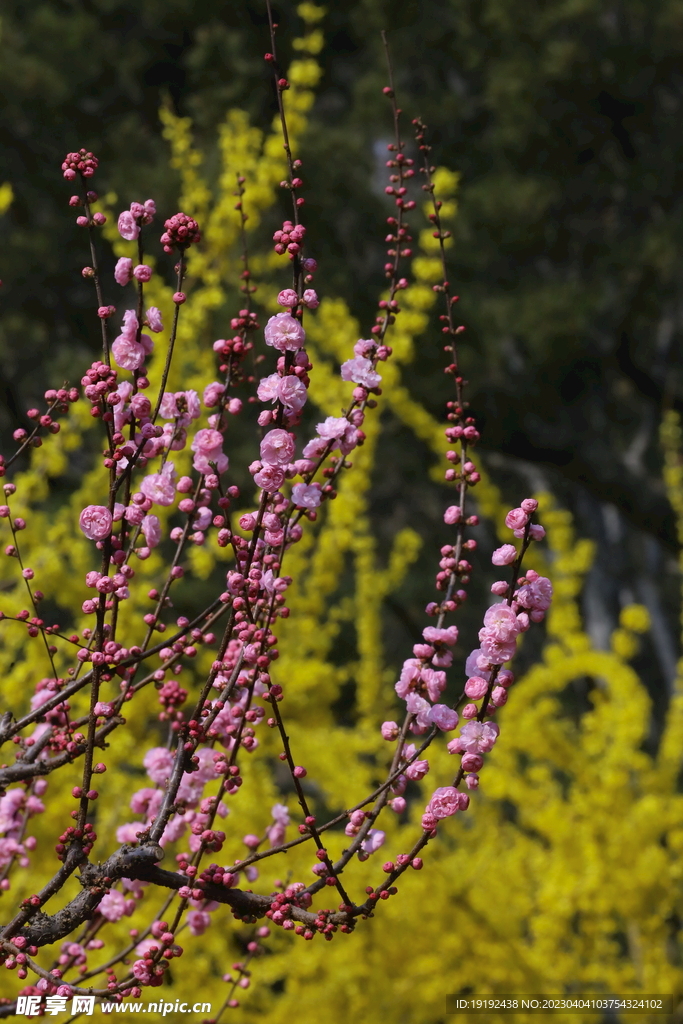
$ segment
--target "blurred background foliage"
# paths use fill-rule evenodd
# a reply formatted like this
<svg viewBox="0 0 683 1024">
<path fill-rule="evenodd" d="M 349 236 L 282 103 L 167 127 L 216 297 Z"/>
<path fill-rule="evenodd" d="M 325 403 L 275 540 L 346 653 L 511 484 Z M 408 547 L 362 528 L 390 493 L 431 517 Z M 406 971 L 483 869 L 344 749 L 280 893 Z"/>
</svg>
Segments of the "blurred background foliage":
<svg viewBox="0 0 683 1024">
<path fill-rule="evenodd" d="M 351 0 L 328 8 L 319 60 L 323 73 L 299 150 L 304 162 L 309 240 L 321 266 L 315 284 L 367 326 L 384 283 L 384 155 L 391 127 L 381 89 L 386 80 L 379 31 L 389 31 L 400 98 L 408 119 L 419 112 L 431 127 L 437 163 L 459 172 L 458 209 L 449 261 L 467 330 L 461 350 L 472 406 L 483 432 L 482 457 L 504 498 L 488 483 L 478 499 L 489 516 L 479 535 L 484 556 L 496 541 L 494 524 L 506 499 L 544 493 L 552 525 L 550 571 L 571 578 L 554 633 L 522 650 L 527 699 L 514 714 L 518 733 L 491 774 L 491 798 L 461 844 L 435 853 L 444 874 L 414 876 L 409 905 L 391 901 L 392 947 L 380 922 L 335 953 L 336 976 L 322 969 L 325 951 L 305 952 L 311 971 L 296 982 L 291 952 L 274 955 L 264 973 L 293 1013 L 303 998 L 344 1000 L 362 1020 L 380 1011 L 394 1021 L 440 1021 L 442 993 L 487 981 L 501 990 L 596 980 L 591 964 L 603 963 L 603 983 L 670 987 L 679 983 L 679 715 L 675 693 L 679 647 L 680 440 L 682 303 L 681 138 L 683 3 L 675 0 Z M 6 440 L 39 395 L 99 353 L 90 292 L 80 277 L 84 241 L 69 210 L 59 168 L 64 152 L 85 145 L 101 157 L 96 186 L 123 204 L 152 195 L 165 216 L 174 211 L 188 181 L 168 142 L 178 144 L 178 118 L 189 118 L 208 184 L 216 187 L 221 173 L 220 127 L 229 108 L 245 110 L 252 124 L 267 130 L 276 109 L 266 66 L 267 20 L 261 2 L 60 0 L 27 4 L 1 0 L 2 88 L 0 167 L 2 225 L 0 347 L 0 431 Z M 434 458 L 429 426 L 420 432 L 397 400 L 383 412 L 372 484 L 364 499 L 381 561 L 402 528 L 428 537 L 406 582 L 378 610 L 390 674 L 421 632 L 445 490 L 424 480 L 424 466 Z M 440 418 L 447 395 L 435 323 L 418 335 L 405 398 Z M 423 958 L 393 992 L 378 984 L 423 927 Z M 282 64 L 288 65 L 300 24 L 294 3 L 278 3 Z M 240 296 L 232 280 L 205 327 L 222 337 Z M 331 666 L 353 661 L 362 638 L 350 626 L 325 654 Z M 360 677 L 332 708 L 343 725 L 365 685 Z M 501 842 L 513 849 L 518 881 L 511 893 L 500 856 Z M 283 1020 L 284 1003 L 260 1004 L 264 1020 Z M 219 970 L 220 954 L 214 938 L 202 978 Z M 474 637 L 481 599 L 460 623 Z M 597 725 L 614 729 L 619 743 L 599 745 Z M 450 919 L 432 895 L 448 886 Z M 479 897 L 476 889 L 483 876 L 495 911 Z M 573 547 L 571 520 L 589 547 Z M 255 238 L 266 240 L 271 223 L 265 214 Z M 444 956 L 450 978 L 433 980 Z M 609 811 L 617 806 L 622 818 L 613 831 Z M 626 849 L 625 874 L 613 872 Z M 646 608 L 634 629 L 633 606 Z"/>
</svg>

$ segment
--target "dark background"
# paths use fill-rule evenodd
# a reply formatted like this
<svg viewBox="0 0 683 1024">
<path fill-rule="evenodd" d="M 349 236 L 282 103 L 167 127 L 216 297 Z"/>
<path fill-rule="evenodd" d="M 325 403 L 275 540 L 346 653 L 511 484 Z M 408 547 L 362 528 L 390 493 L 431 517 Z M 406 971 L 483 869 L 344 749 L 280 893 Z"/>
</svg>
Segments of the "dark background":
<svg viewBox="0 0 683 1024">
<path fill-rule="evenodd" d="M 681 368 L 681 217 L 683 1 L 677 0 L 351 0 L 332 2 L 325 20 L 324 76 L 302 153 L 311 202 L 307 222 L 320 260 L 319 291 L 342 295 L 367 324 L 382 280 L 385 200 L 377 186 L 376 144 L 390 136 L 380 29 L 389 30 L 402 106 L 429 122 L 436 160 L 462 173 L 451 265 L 467 330 L 462 355 L 483 437 L 484 459 L 513 504 L 532 488 L 549 487 L 575 515 L 579 532 L 598 541 L 598 554 L 583 597 L 587 626 L 597 646 L 605 646 L 623 605 L 635 599 L 647 603 L 655 624 L 638 664 L 660 710 L 671 687 L 678 650 L 678 589 L 675 522 L 662 486 L 658 430 L 664 408 L 683 408 Z M 59 166 L 65 152 L 85 145 L 99 155 L 98 190 L 114 189 L 123 202 L 153 194 L 162 212 L 175 207 L 178 185 L 160 130 L 157 110 L 164 100 L 192 118 L 210 168 L 217 127 L 229 105 L 242 107 L 264 128 L 274 115 L 271 82 L 262 58 L 268 43 L 265 5 L 258 0 L 225 3 L 214 0 L 53 0 L 27 3 L 1 0 L 0 181 L 11 181 L 16 199 L 2 222 L 0 348 L 0 433 L 5 441 L 40 394 L 98 352 L 97 332 L 92 330 L 91 297 L 80 276 L 83 240 L 68 210 Z M 387 468 L 377 487 L 374 508 L 380 530 L 435 516 L 434 490 L 406 487 L 423 472 L 425 452 L 388 417 L 383 461 Z M 446 394 L 433 334 L 412 384 L 416 396 L 439 414 Z M 427 582 L 389 608 L 389 629 L 417 628 Z M 299 26 L 294 3 L 278 4 L 283 64 Z"/>
</svg>

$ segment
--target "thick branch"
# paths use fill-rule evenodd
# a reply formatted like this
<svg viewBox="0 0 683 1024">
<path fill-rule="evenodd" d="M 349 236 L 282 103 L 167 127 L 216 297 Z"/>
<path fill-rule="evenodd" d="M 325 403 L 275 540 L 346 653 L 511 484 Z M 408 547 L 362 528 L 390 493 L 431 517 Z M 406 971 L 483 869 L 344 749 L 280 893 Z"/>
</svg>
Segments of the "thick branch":
<svg viewBox="0 0 683 1024">
<path fill-rule="evenodd" d="M 197 882 L 180 873 L 166 870 L 156 866 L 163 856 L 161 848 L 154 843 L 135 848 L 124 845 L 102 864 L 87 864 L 81 869 L 80 878 L 83 889 L 66 907 L 51 916 L 38 911 L 29 923 L 19 930 L 18 934 L 24 936 L 29 944 L 40 947 L 54 943 L 68 936 L 80 925 L 92 917 L 106 892 L 114 882 L 122 878 L 138 879 L 166 888 L 177 890 L 184 886 L 197 887 Z M 271 905 L 275 894 L 265 895 L 205 883 L 202 887 L 206 899 L 229 905 L 241 917 L 262 918 Z M 317 917 L 315 913 L 291 906 L 291 917 L 305 926 L 314 927 Z M 337 912 L 326 918 L 333 924 L 352 924 L 355 914 Z"/>
</svg>

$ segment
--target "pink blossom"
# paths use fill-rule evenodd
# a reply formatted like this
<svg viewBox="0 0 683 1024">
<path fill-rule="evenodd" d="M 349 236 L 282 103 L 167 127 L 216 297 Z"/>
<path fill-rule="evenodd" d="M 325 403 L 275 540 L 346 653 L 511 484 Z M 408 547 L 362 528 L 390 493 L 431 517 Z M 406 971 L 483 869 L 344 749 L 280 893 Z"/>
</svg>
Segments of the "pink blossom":
<svg viewBox="0 0 683 1024">
<path fill-rule="evenodd" d="M 126 900 L 122 893 L 117 890 L 112 890 L 106 894 L 100 902 L 98 909 L 101 915 L 109 921 L 114 922 L 119 920 L 124 916 L 126 909 Z"/>
<path fill-rule="evenodd" d="M 180 415 L 177 408 L 174 393 L 165 392 L 160 403 L 159 412 L 163 418 L 170 419 Z"/>
<path fill-rule="evenodd" d="M 435 670 L 427 666 L 422 669 L 421 678 L 427 690 L 427 695 L 432 702 L 436 702 L 446 686 L 446 673 L 443 671 Z"/>
<path fill-rule="evenodd" d="M 517 593 L 516 600 L 521 606 L 530 610 L 545 611 L 549 608 L 552 600 L 553 589 L 550 580 L 547 578 L 539 576 L 536 580 L 521 587 Z"/>
<path fill-rule="evenodd" d="M 476 772 L 480 771 L 484 764 L 484 760 L 480 753 L 469 752 L 465 752 L 461 760 L 461 766 L 464 771 L 472 771 Z"/>
<path fill-rule="evenodd" d="M 0 834 L 16 831 L 20 831 L 22 826 L 21 813 L 24 806 L 25 798 L 25 794 L 23 790 L 17 788 L 8 790 L 6 794 L 0 799 Z M 50 691 L 40 691 L 46 693 L 50 696 L 52 695 Z"/>
<path fill-rule="evenodd" d="M 193 522 L 194 528 L 199 530 L 204 531 L 208 528 L 213 518 L 213 514 L 210 508 L 206 506 L 201 506 L 196 510 Z"/>
<path fill-rule="evenodd" d="M 290 374 L 280 379 L 277 389 L 277 397 L 285 408 L 285 414 L 290 415 L 298 413 L 306 403 L 307 399 L 307 392 L 305 384 L 295 375 Z"/>
<path fill-rule="evenodd" d="M 399 697 L 405 699 L 409 691 L 420 677 L 421 663 L 416 659 L 405 659 L 403 664 L 399 681 L 395 685 L 395 690 Z"/>
<path fill-rule="evenodd" d="M 291 461 L 295 450 L 295 441 L 285 429 L 277 428 L 268 432 L 263 439 L 260 446 L 260 454 L 263 462 L 273 465 L 285 466 Z"/>
<path fill-rule="evenodd" d="M 370 829 L 367 835 L 361 844 L 361 850 L 367 857 L 381 848 L 385 841 L 385 832 L 377 829 Z"/>
<path fill-rule="evenodd" d="M 457 642 L 458 636 L 458 628 L 454 625 L 445 629 L 443 628 L 432 627 L 428 626 L 423 629 L 423 638 L 430 643 L 443 643 L 452 646 Z"/>
<path fill-rule="evenodd" d="M 114 272 L 115 282 L 124 287 L 132 279 L 133 273 L 133 263 L 132 259 L 125 257 L 121 257 L 117 262 Z"/>
<path fill-rule="evenodd" d="M 152 276 L 152 270 L 150 266 L 144 264 L 140 264 L 134 268 L 133 275 L 136 280 L 144 283 L 148 282 Z"/>
<path fill-rule="evenodd" d="M 374 369 L 371 360 L 357 356 L 344 362 L 341 367 L 341 378 L 346 381 L 351 381 L 369 389 L 377 387 L 380 383 L 382 378 Z"/>
<path fill-rule="evenodd" d="M 265 338 L 266 344 L 277 349 L 282 352 L 288 351 L 295 351 L 303 347 L 305 339 L 305 331 L 299 321 L 286 312 L 281 312 L 270 318 L 265 328 Z"/>
<path fill-rule="evenodd" d="M 142 481 L 140 487 L 141 492 L 154 503 L 164 506 L 169 506 L 173 503 L 175 494 L 175 481 L 176 473 L 174 463 L 166 462 L 159 473 L 146 476 Z"/>
<path fill-rule="evenodd" d="M 319 305 L 319 300 L 316 291 L 313 289 L 306 289 L 303 293 L 303 302 L 306 307 L 310 309 L 316 309 Z"/>
<path fill-rule="evenodd" d="M 405 769 L 405 774 L 408 779 L 415 781 L 419 781 L 429 772 L 429 763 L 426 759 L 422 760 L 417 759 Z"/>
<path fill-rule="evenodd" d="M 349 425 L 349 421 L 344 417 L 336 417 L 328 416 L 323 423 L 319 423 L 316 428 L 318 435 L 326 441 L 336 439 L 343 437 Z"/>
<path fill-rule="evenodd" d="M 461 795 L 456 788 L 450 786 L 437 788 L 432 795 L 426 810 L 436 818 L 440 820 L 453 815 L 461 808 Z"/>
<path fill-rule="evenodd" d="M 505 544 L 493 552 L 491 560 L 494 565 L 499 566 L 511 565 L 517 557 L 517 550 L 514 545 L 509 544 Z"/>
<path fill-rule="evenodd" d="M 93 711 L 96 716 L 102 716 L 108 718 L 112 716 L 114 712 L 114 703 L 98 701 L 95 705 Z"/>
<path fill-rule="evenodd" d="M 145 350 L 143 346 L 137 342 L 121 334 L 116 339 L 112 345 L 112 354 L 118 366 L 123 369 L 130 370 L 138 369 L 143 365 L 145 358 Z"/>
<path fill-rule="evenodd" d="M 489 683 L 484 679 L 477 676 L 473 676 L 468 679 L 465 685 L 465 692 L 467 696 L 474 700 L 479 700 L 486 694 Z"/>
<path fill-rule="evenodd" d="M 466 660 L 465 669 L 466 675 L 479 675 L 489 680 L 491 666 L 483 652 L 479 648 L 472 651 Z"/>
<path fill-rule="evenodd" d="M 311 509 L 315 509 L 320 505 L 322 498 L 321 488 L 319 483 L 315 483 L 308 485 L 304 483 L 297 483 L 292 489 L 292 500 L 295 505 L 302 508 Z"/>
<path fill-rule="evenodd" d="M 163 847 L 169 843 L 177 841 L 185 832 L 187 828 L 187 822 L 183 816 L 177 814 L 172 816 L 165 828 L 159 844 Z"/>
<path fill-rule="evenodd" d="M 514 639 L 507 641 L 500 640 L 494 631 L 483 628 L 479 633 L 479 637 L 482 647 L 482 651 L 492 665 L 499 665 L 512 659 L 516 652 L 516 640 Z"/>
<path fill-rule="evenodd" d="M 376 342 L 370 339 L 359 339 L 354 345 L 354 355 L 360 357 L 367 358 L 373 355 L 376 349 Z"/>
<path fill-rule="evenodd" d="M 170 423 L 165 423 L 162 429 L 163 431 L 161 438 L 153 439 L 148 442 L 144 450 L 146 455 L 151 458 L 155 455 L 160 454 L 165 449 L 169 449 L 173 451 L 178 451 L 182 450 L 186 447 L 187 439 L 187 431 L 185 427 Z"/>
<path fill-rule="evenodd" d="M 412 690 L 407 696 L 406 701 L 407 711 L 411 714 L 415 716 L 418 729 L 425 731 L 430 725 L 432 720 L 431 715 L 432 708 L 429 702 Z"/>
<path fill-rule="evenodd" d="M 443 704 L 435 704 L 431 710 L 431 720 L 441 731 L 450 731 L 456 728 L 459 718 L 457 712 Z"/>
<path fill-rule="evenodd" d="M 23 845 L 19 843 L 13 838 L 0 839 L 0 867 L 4 868 L 10 863 L 13 857 L 23 854 L 24 850 Z"/>
<path fill-rule="evenodd" d="M 286 826 L 290 823 L 289 811 L 286 805 L 277 802 L 271 809 L 271 814 L 274 820 L 282 825 Z"/>
<path fill-rule="evenodd" d="M 284 467 L 266 463 L 254 475 L 254 480 L 257 485 L 267 492 L 272 493 L 278 490 L 284 482 L 285 476 Z"/>
<path fill-rule="evenodd" d="M 448 743 L 448 749 L 450 753 L 486 753 L 492 749 L 498 737 L 500 731 L 498 726 L 492 722 L 484 722 L 470 721 L 463 726 L 459 736 Z"/>
<path fill-rule="evenodd" d="M 95 541 L 105 539 L 111 532 L 113 519 L 109 509 L 103 506 L 93 505 L 89 505 L 80 513 L 79 524 L 80 528 L 87 538 Z"/>
<path fill-rule="evenodd" d="M 285 805 L 277 803 L 272 808 L 271 813 L 274 820 L 274 824 L 266 828 L 265 832 L 270 844 L 271 848 L 280 845 L 284 842 L 286 834 L 286 828 L 289 823 L 289 812 Z"/>
<path fill-rule="evenodd" d="M 332 446 L 332 450 L 338 446 L 343 454 L 347 454 L 358 442 L 359 432 L 345 417 L 327 417 L 325 421 L 317 425 L 316 430 L 321 440 L 325 442 L 336 441 L 337 443 Z M 304 457 L 315 457 L 324 451 L 325 445 L 315 442 L 309 442 L 304 451 Z"/>
<path fill-rule="evenodd" d="M 138 833 L 144 832 L 144 826 L 137 822 L 127 823 L 117 828 L 116 833 L 116 841 L 120 843 L 130 844 L 138 842 Z"/>
<path fill-rule="evenodd" d="M 139 327 L 139 323 L 136 314 L 134 310 L 125 310 L 123 318 L 123 322 L 121 330 L 121 334 L 126 338 L 130 340 L 136 340 Z"/>
<path fill-rule="evenodd" d="M 462 511 L 460 507 L 461 506 L 453 505 L 447 508 L 444 514 L 444 522 L 449 525 L 457 524 L 462 519 Z"/>
<path fill-rule="evenodd" d="M 515 612 L 504 601 L 488 607 L 484 617 L 484 626 L 494 634 L 496 639 L 502 642 L 507 642 L 515 639 L 519 632 L 519 625 Z"/>
<path fill-rule="evenodd" d="M 135 525 L 139 525 L 141 524 L 145 514 L 143 509 L 138 505 L 132 504 L 126 507 L 123 514 L 123 518 L 127 521 Z"/>
<path fill-rule="evenodd" d="M 136 960 L 133 964 L 131 969 L 132 973 L 138 982 L 142 985 L 147 985 L 151 979 L 151 975 L 150 970 L 145 961 L 146 960 Z"/>
<path fill-rule="evenodd" d="M 508 701 L 508 690 L 501 686 L 495 686 L 491 695 L 491 703 L 496 707 L 501 707 Z"/>
<path fill-rule="evenodd" d="M 264 402 L 277 400 L 278 392 L 278 388 L 281 378 L 278 373 L 274 373 L 262 379 L 259 383 L 257 390 L 257 395 L 260 401 Z"/>
<path fill-rule="evenodd" d="M 521 506 L 522 510 L 528 514 L 532 514 L 534 512 L 538 509 L 538 501 L 532 498 L 528 498 L 521 501 Z"/>
<path fill-rule="evenodd" d="M 121 400 L 113 409 L 114 419 L 114 427 L 116 431 L 121 431 L 124 424 L 130 420 L 130 412 L 126 405 L 132 393 L 133 389 L 132 384 L 128 381 L 122 381 L 118 384 L 117 391 Z"/>
<path fill-rule="evenodd" d="M 149 327 L 154 333 L 160 333 L 163 329 L 163 325 L 161 311 L 156 307 L 153 306 L 148 308 L 146 315 L 146 320 Z"/>
<path fill-rule="evenodd" d="M 218 405 L 221 397 L 225 391 L 225 385 L 218 382 L 212 382 L 205 387 L 203 395 L 203 403 L 208 409 Z"/>
<path fill-rule="evenodd" d="M 153 515 L 145 515 L 141 524 L 141 529 L 144 536 L 147 547 L 154 548 L 160 543 L 162 536 L 161 526 L 158 516 Z"/>
<path fill-rule="evenodd" d="M 453 655 L 451 650 L 441 648 L 432 656 L 432 664 L 434 667 L 445 668 L 449 667 L 453 661 Z"/>
<path fill-rule="evenodd" d="M 130 808 L 134 813 L 143 815 L 148 819 L 157 814 L 163 800 L 163 790 L 149 787 L 145 787 L 134 792 L 130 801 Z"/>
<path fill-rule="evenodd" d="M 31 816 L 45 812 L 45 807 L 42 801 L 35 795 L 29 795 L 26 800 L 26 809 L 30 817 Z"/>
<path fill-rule="evenodd" d="M 140 227 L 132 213 L 128 210 L 124 210 L 119 216 L 118 221 L 118 229 L 121 236 L 128 241 L 132 241 L 137 239 L 140 233 Z"/>
<path fill-rule="evenodd" d="M 202 935 L 210 925 L 211 921 L 210 915 L 204 911 L 194 910 L 190 910 L 187 914 L 187 921 L 190 933 L 195 936 Z"/>
<path fill-rule="evenodd" d="M 381 726 L 381 734 L 383 738 L 388 741 L 393 741 L 398 737 L 400 730 L 398 724 L 392 721 L 384 721 Z"/>
<path fill-rule="evenodd" d="M 546 533 L 545 529 L 542 525 L 538 524 L 532 524 L 529 529 L 529 534 L 532 540 L 540 541 L 544 538 Z"/>
<path fill-rule="evenodd" d="M 157 784 L 162 785 L 167 781 L 170 776 L 172 771 L 174 758 L 172 753 L 167 748 L 157 747 L 148 751 L 143 760 L 143 764 L 150 778 Z"/>
<path fill-rule="evenodd" d="M 214 429 L 207 428 L 197 431 L 191 446 L 192 450 L 196 453 L 192 464 L 196 470 L 203 473 L 209 473 L 214 471 L 209 463 L 215 463 L 218 473 L 222 473 L 228 468 L 229 462 L 228 457 L 222 453 L 223 434 Z"/>
<path fill-rule="evenodd" d="M 163 395 L 159 411 L 162 417 L 168 419 L 177 419 L 180 426 L 187 426 L 193 420 L 199 418 L 201 411 L 199 396 L 195 390 L 174 392 L 167 392 Z M 218 444 L 222 444 L 222 435 Z"/>
<path fill-rule="evenodd" d="M 521 508 L 515 508 L 508 512 L 505 519 L 505 525 L 510 529 L 516 530 L 525 528 L 529 518 L 526 512 Z"/>
<path fill-rule="evenodd" d="M 511 645 L 514 653 L 514 643 L 520 631 L 520 627 L 515 612 L 503 601 L 499 604 L 494 604 L 488 608 L 483 618 L 484 628 L 478 632 L 482 651 L 493 665 L 502 665 L 501 660 L 494 660 L 490 654 L 493 645 Z M 502 659 L 506 662 L 513 654 Z"/>
<path fill-rule="evenodd" d="M 322 438 L 314 438 L 305 445 L 303 452 L 304 460 L 308 461 L 317 459 L 322 456 L 327 446 L 327 442 Z"/>
<path fill-rule="evenodd" d="M 278 304 L 287 307 L 293 307 L 297 305 L 299 300 L 297 293 L 294 289 L 288 288 L 281 291 L 278 295 L 277 300 Z"/>
<path fill-rule="evenodd" d="M 435 654 L 435 648 L 429 644 L 422 644 L 418 643 L 413 645 L 413 653 L 416 658 L 429 659 Z"/>
<path fill-rule="evenodd" d="M 145 394 L 138 393 L 132 396 L 130 403 L 131 409 L 137 418 L 148 418 L 151 413 L 151 403 L 149 398 Z M 124 385 L 123 384 L 119 385 L 119 393 Z"/>
</svg>

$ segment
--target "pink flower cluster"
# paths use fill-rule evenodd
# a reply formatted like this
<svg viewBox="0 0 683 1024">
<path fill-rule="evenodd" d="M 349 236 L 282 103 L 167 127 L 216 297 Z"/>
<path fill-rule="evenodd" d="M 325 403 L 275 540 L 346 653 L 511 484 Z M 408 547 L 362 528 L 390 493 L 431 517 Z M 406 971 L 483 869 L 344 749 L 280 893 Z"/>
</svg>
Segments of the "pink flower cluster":
<svg viewBox="0 0 683 1024">
<path fill-rule="evenodd" d="M 187 427 L 191 421 L 199 418 L 201 414 L 200 398 L 195 390 L 174 392 L 166 392 L 162 399 L 159 412 L 164 419 L 175 419 L 178 426 Z"/>
<path fill-rule="evenodd" d="M 251 463 L 250 469 L 253 473 L 255 483 L 266 491 L 274 494 L 282 485 L 285 478 L 285 470 L 291 462 L 295 451 L 295 441 L 293 435 L 281 428 L 274 428 L 264 436 L 260 446 L 260 462 Z"/>
<path fill-rule="evenodd" d="M 171 254 L 176 247 L 182 250 L 186 249 L 190 244 L 195 244 L 201 242 L 201 235 L 198 222 L 183 212 L 179 212 L 164 222 L 165 230 L 160 239 L 165 252 Z"/>
<path fill-rule="evenodd" d="M 141 334 L 138 339 L 140 325 L 134 310 L 129 310 L 124 313 L 123 325 L 121 332 L 112 345 L 112 353 L 118 366 L 127 370 L 137 370 L 141 368 L 147 355 L 152 353 L 154 346 L 152 339 L 147 334 Z"/>
<path fill-rule="evenodd" d="M 341 368 L 341 376 L 344 381 L 351 381 L 360 385 L 369 390 L 378 386 L 381 382 L 381 376 L 375 370 L 371 360 L 363 357 L 357 356 L 344 362 Z"/>
<path fill-rule="evenodd" d="M 288 308 L 296 307 L 299 303 L 299 298 L 295 290 L 290 288 L 282 290 L 278 295 L 277 300 L 279 304 Z M 314 289 L 305 289 L 303 293 L 301 301 L 303 305 L 310 309 L 316 309 L 319 305 L 319 300 L 317 294 Z"/>
<path fill-rule="evenodd" d="M 422 825 L 425 830 L 430 831 L 434 829 L 437 821 L 453 815 L 460 810 L 466 810 L 469 805 L 469 798 L 466 793 L 461 793 L 454 786 L 438 787 L 432 795 L 422 819 Z"/>
<path fill-rule="evenodd" d="M 120 234 L 125 240 L 134 241 L 139 237 L 141 225 L 150 224 L 156 212 L 156 207 L 154 201 L 150 199 L 141 204 L 137 202 L 132 202 L 129 210 L 122 211 L 118 219 L 118 229 Z M 117 276 L 118 283 L 128 283 L 119 281 Z"/>
<path fill-rule="evenodd" d="M 277 230 L 273 236 L 275 252 L 282 256 L 286 251 L 292 260 L 301 250 L 307 229 L 302 225 L 294 225 L 291 221 L 287 220 L 283 222 L 282 229 Z"/>
<path fill-rule="evenodd" d="M 223 436 L 218 430 L 211 428 L 205 428 L 197 431 L 190 448 L 195 452 L 193 463 L 194 468 L 199 472 L 209 474 L 216 472 L 220 474 L 228 468 L 229 462 L 228 457 L 222 452 Z"/>
<path fill-rule="evenodd" d="M 122 257 L 117 262 L 114 272 L 114 276 L 115 280 L 119 285 L 124 286 L 134 279 L 145 284 L 151 279 L 152 273 L 152 268 L 142 263 L 134 267 L 132 258 Z"/>
<path fill-rule="evenodd" d="M 91 177 L 94 173 L 98 166 L 98 158 L 91 153 L 82 148 L 79 152 L 68 153 L 65 158 L 61 166 L 64 178 L 69 181 L 74 180 L 79 172 L 85 178 Z"/>
<path fill-rule="evenodd" d="M 334 417 L 330 416 L 316 426 L 318 438 L 308 442 L 303 451 L 304 459 L 317 459 L 326 451 L 334 451 L 338 449 L 344 457 L 355 448 L 364 435 L 355 424 L 345 417 Z"/>
<path fill-rule="evenodd" d="M 264 402 L 280 402 L 284 408 L 285 414 L 289 417 L 295 416 L 302 410 L 307 400 L 307 391 L 305 383 L 295 374 L 289 374 L 285 376 L 275 373 L 261 380 L 257 390 L 258 398 Z"/>
</svg>

